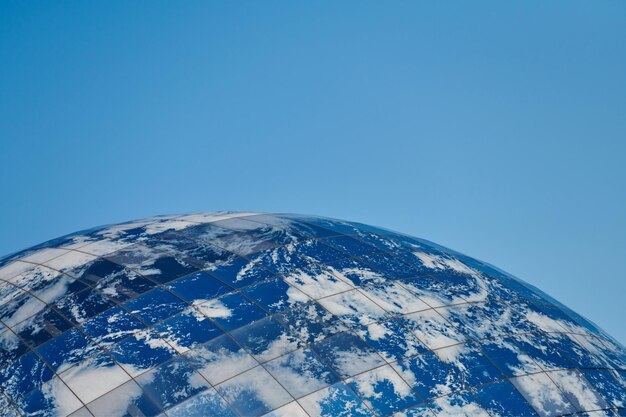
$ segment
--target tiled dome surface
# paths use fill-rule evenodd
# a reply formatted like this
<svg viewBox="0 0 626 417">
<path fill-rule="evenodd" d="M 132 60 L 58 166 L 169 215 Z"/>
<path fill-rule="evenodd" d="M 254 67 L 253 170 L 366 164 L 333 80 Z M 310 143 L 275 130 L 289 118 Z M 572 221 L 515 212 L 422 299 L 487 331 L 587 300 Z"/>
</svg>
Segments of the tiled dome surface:
<svg viewBox="0 0 626 417">
<path fill-rule="evenodd" d="M 158 217 L 84 231 L 51 241 L 0 260 L 0 414 L 48 416 L 262 416 L 489 416 L 626 415 L 626 356 L 624 348 L 591 323 L 534 288 L 489 265 L 424 240 L 360 224 L 309 216 L 219 212 L 202 214 Z"/>
</svg>

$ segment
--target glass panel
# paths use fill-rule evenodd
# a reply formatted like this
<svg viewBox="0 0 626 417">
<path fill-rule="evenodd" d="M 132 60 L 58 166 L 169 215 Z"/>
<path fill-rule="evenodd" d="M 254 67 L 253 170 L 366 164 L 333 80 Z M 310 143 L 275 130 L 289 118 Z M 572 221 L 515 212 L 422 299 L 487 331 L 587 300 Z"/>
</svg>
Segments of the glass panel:
<svg viewBox="0 0 626 417">
<path fill-rule="evenodd" d="M 111 348 L 110 352 L 125 370 L 132 376 L 136 376 L 169 359 L 176 353 L 174 349 L 155 333 L 149 330 L 142 330 L 137 332 L 127 339 L 116 345 Z"/>
<path fill-rule="evenodd" d="M 136 382 L 142 387 L 144 391 L 156 404 L 165 409 L 182 402 L 186 400 L 190 397 L 210 387 L 208 383 L 181 358 L 176 358 L 136 378 Z"/>
<path fill-rule="evenodd" d="M 541 367 L 529 356 L 519 348 L 519 346 L 510 338 L 505 339 L 481 340 L 479 345 L 481 350 L 485 355 L 506 377 L 513 376 L 518 376 L 542 371 Z"/>
<path fill-rule="evenodd" d="M 393 362 L 408 357 L 417 355 L 426 351 L 426 347 L 405 326 L 404 319 L 398 318 L 379 323 L 375 323 L 358 329 L 355 332 L 364 339 L 368 345 L 374 348 L 383 358 L 389 362 Z"/>
<path fill-rule="evenodd" d="M 98 315 L 82 324 L 80 328 L 98 344 L 102 346 L 107 347 L 120 341 L 135 333 L 137 330 L 145 328 L 144 324 L 120 307 L 115 307 L 99 315 Z"/>
<path fill-rule="evenodd" d="M 188 309 L 182 313 L 160 323 L 154 327 L 154 331 L 158 332 L 164 340 L 180 353 L 184 352 L 195 347 L 197 345 L 208 341 L 224 333 L 205 316 L 194 309 Z"/>
<path fill-rule="evenodd" d="M 205 223 L 189 227 L 179 232 L 183 236 L 196 240 L 207 242 L 216 246 L 223 250 L 233 253 L 237 251 L 241 247 L 242 251 L 247 248 L 245 239 L 245 235 L 235 230 L 219 227 L 211 223 L 206 223 L 202 220 L 201 223 Z"/>
<path fill-rule="evenodd" d="M 30 416 L 65 416 L 79 409 L 83 405 L 80 401 L 62 381 L 57 376 L 49 381 L 40 388 L 32 392 L 25 398 L 19 401 L 18 404 L 21 410 Z M 3 416 L 7 415 L 2 411 Z"/>
<path fill-rule="evenodd" d="M 515 335 L 512 338 L 518 345 L 522 351 L 531 357 L 545 370 L 568 368 L 574 368 L 575 364 L 571 359 L 567 357 L 557 348 L 560 336 L 557 334 L 549 334 L 543 333 L 531 333 Z"/>
<path fill-rule="evenodd" d="M 13 278 L 25 273 L 31 271 L 36 268 L 36 265 L 29 263 L 19 261 L 9 262 L 2 259 L 0 262 L 0 279 L 12 282 L 16 281 Z"/>
<path fill-rule="evenodd" d="M 438 307 L 461 303 L 466 301 L 461 295 L 461 293 L 467 293 L 467 289 L 464 281 L 469 280 L 474 278 L 464 276 L 456 280 L 447 281 L 446 277 L 435 277 L 424 275 L 416 278 L 403 279 L 398 281 L 404 286 L 417 295 L 428 304 L 434 307 Z"/>
<path fill-rule="evenodd" d="M 396 314 L 406 314 L 429 309 L 430 307 L 416 296 L 395 282 L 390 282 L 384 284 L 374 285 L 369 287 L 365 287 L 361 289 L 373 302 L 388 312 Z"/>
<path fill-rule="evenodd" d="M 457 324 L 469 336 L 479 339 L 484 339 L 505 338 L 513 334 L 521 333 L 534 332 L 538 332 L 538 327 L 529 320 L 528 316 L 524 310 L 520 310 L 513 304 L 505 303 L 498 301 L 489 301 L 484 303 L 471 304 L 469 308 L 467 304 L 449 308 L 449 319 Z M 471 319 L 475 315 L 475 322 Z"/>
<path fill-rule="evenodd" d="M 51 303 L 65 296 L 78 292 L 88 286 L 70 276 L 61 274 L 57 271 L 41 266 L 35 266 L 32 270 L 12 278 L 11 282 L 27 291 L 40 300 L 46 303 Z"/>
<path fill-rule="evenodd" d="M 259 214 L 245 218 L 247 220 L 285 228 L 291 232 L 306 237 L 318 237 L 337 234 L 312 222 L 302 222 L 302 216 L 283 214 Z"/>
<path fill-rule="evenodd" d="M 611 349 L 606 349 L 606 342 L 603 343 L 600 338 L 593 336 L 586 336 L 575 334 L 565 334 L 570 340 L 569 344 L 571 345 L 568 349 L 573 350 L 579 364 L 581 368 L 611 368 L 620 369 L 623 364 L 626 369 L 626 361 L 622 362 L 620 359 L 620 353 L 622 348 L 617 345 L 612 345 Z M 565 347 L 561 346 L 562 350 Z"/>
<path fill-rule="evenodd" d="M 420 276 L 424 274 L 422 269 L 402 261 L 400 254 L 395 254 L 392 256 L 386 253 L 373 253 L 362 256 L 373 269 L 381 273 L 388 279 L 392 280 Z"/>
<path fill-rule="evenodd" d="M 7 314 L 5 307 L 9 302 L 20 295 L 24 297 L 28 295 L 24 290 L 13 284 L 4 281 L 0 281 L 0 318 L 5 319 L 11 316 Z"/>
<path fill-rule="evenodd" d="M 0 388 L 10 399 L 15 400 L 46 382 L 53 377 L 53 373 L 32 351 L 22 356 L 6 368 L 0 371 Z"/>
<path fill-rule="evenodd" d="M 211 276 L 207 272 L 201 271 L 182 278 L 174 282 L 169 283 L 166 287 L 181 298 L 190 303 L 199 300 L 208 300 L 231 292 L 232 288 Z"/>
<path fill-rule="evenodd" d="M 188 307 L 187 304 L 163 288 L 157 288 L 123 304 L 124 307 L 137 317 L 149 325 L 155 323 L 172 316 L 182 311 Z"/>
<path fill-rule="evenodd" d="M 227 331 L 235 329 L 267 316 L 267 314 L 240 293 L 235 293 L 211 300 L 197 306 L 198 310 L 208 317 L 212 318 L 220 327 Z"/>
<path fill-rule="evenodd" d="M 138 275 L 119 275 L 117 276 L 110 276 L 103 279 L 96 284 L 95 288 L 102 292 L 106 296 L 119 303 L 136 297 L 155 287 L 155 283 L 152 281 Z"/>
<path fill-rule="evenodd" d="M 243 347 L 249 351 L 258 361 L 263 362 L 270 360 L 284 354 L 295 350 L 301 347 L 302 343 L 296 338 L 288 333 L 286 329 L 273 317 L 268 317 L 254 323 L 231 332 L 231 336 Z"/>
<path fill-rule="evenodd" d="M 429 403 L 429 406 L 433 409 L 435 416 L 461 416 L 484 417 L 490 417 L 489 413 L 485 410 L 467 393 L 460 393 L 438 398 Z"/>
<path fill-rule="evenodd" d="M 391 365 L 405 381 L 407 381 L 422 399 L 427 399 L 448 394 L 461 388 L 461 384 L 439 358 L 433 352 L 428 352 L 410 359 L 398 362 Z"/>
<path fill-rule="evenodd" d="M 75 366 L 63 372 L 59 376 L 67 385 L 85 404 L 96 399 L 100 396 L 129 380 L 130 376 L 121 368 L 106 354 L 101 353 L 94 355 Z"/>
<path fill-rule="evenodd" d="M 379 272 L 375 271 L 361 258 L 349 258 L 328 264 L 328 266 L 333 274 L 346 282 L 350 283 L 355 286 L 364 286 L 370 284 L 381 284 L 388 280 Z"/>
<path fill-rule="evenodd" d="M 228 259 L 234 255 L 222 249 L 208 243 L 183 236 L 179 233 L 172 233 L 168 232 L 155 235 L 147 239 L 144 244 L 159 250 L 185 255 L 186 261 L 205 268 L 212 267 Z"/>
<path fill-rule="evenodd" d="M 28 347 L 22 342 L 18 338 L 12 331 L 5 331 L 0 334 L 0 369 L 4 369 L 12 363 L 19 357 L 28 351 Z"/>
<path fill-rule="evenodd" d="M 128 416 L 155 416 L 161 412 L 160 408 L 146 395 L 145 395 L 140 387 L 134 380 L 131 380 L 100 397 L 87 405 L 87 408 L 97 417 Z"/>
<path fill-rule="evenodd" d="M 46 308 L 33 316 L 17 324 L 12 327 L 13 331 L 17 333 L 20 338 L 31 347 L 35 347 L 46 341 L 58 336 L 71 327 L 71 323 L 54 310 L 50 308 Z"/>
<path fill-rule="evenodd" d="M 513 384 L 540 416 L 550 417 L 577 412 L 575 409 L 559 389 L 545 373 L 539 373 L 513 378 L 510 380 Z"/>
<path fill-rule="evenodd" d="M 80 250 L 96 256 L 105 256 L 113 253 L 132 245 L 131 243 L 118 240 L 101 239 L 96 241 L 90 242 L 80 247 Z"/>
<path fill-rule="evenodd" d="M 221 265 L 209 272 L 227 285 L 239 288 L 267 280 L 274 277 L 272 273 L 244 258 L 236 258 L 228 263 Z"/>
<path fill-rule="evenodd" d="M 188 400 L 178 405 L 167 411 L 167 415 L 170 417 L 195 417 L 199 416 L 208 417 L 238 417 L 235 413 L 215 390 L 211 388 L 211 389 L 196 395 Z"/>
<path fill-rule="evenodd" d="M 446 279 L 451 275 L 462 275 L 478 277 L 480 274 L 465 263 L 457 256 L 458 254 L 447 250 L 443 251 L 430 247 L 426 247 L 420 243 L 421 247 L 415 248 L 413 250 L 397 253 L 405 262 L 409 263 L 422 271 L 421 275 L 429 275 Z"/>
<path fill-rule="evenodd" d="M 300 405 L 312 416 L 327 417 L 347 416 L 354 417 L 368 417 L 374 415 L 363 403 L 345 383 L 340 382 L 334 385 L 315 392 L 299 400 Z"/>
<path fill-rule="evenodd" d="M 508 303 L 510 307 L 519 312 L 533 327 L 531 331 L 543 330 L 545 332 L 560 332 L 571 331 L 575 329 L 566 329 L 569 325 L 565 320 L 561 320 L 565 317 L 560 311 L 554 310 L 548 313 L 540 308 L 540 305 L 521 300 Z"/>
<path fill-rule="evenodd" d="M 350 222 L 351 226 L 357 230 L 357 236 L 354 237 L 383 251 L 394 252 L 401 252 L 412 249 L 418 249 L 419 247 L 415 242 L 406 243 L 394 232 L 375 227 L 357 223 Z"/>
<path fill-rule="evenodd" d="M 419 312 L 410 314 L 405 316 L 406 322 L 409 327 L 422 343 L 432 350 L 465 342 L 465 337 L 456 330 L 454 326 L 435 310 L 426 310 Z"/>
<path fill-rule="evenodd" d="M 491 382 L 504 377 L 496 367 L 471 343 L 466 345 L 458 345 L 446 348 L 439 349 L 434 352 L 439 358 L 444 363 L 453 370 L 460 381 L 466 386 L 471 386 Z"/>
<path fill-rule="evenodd" d="M 307 343 L 312 343 L 323 339 L 337 333 L 346 331 L 347 327 L 335 316 L 325 310 L 315 302 L 310 302 L 274 316 L 272 316 L 291 332 L 290 333 Z"/>
<path fill-rule="evenodd" d="M 590 347 L 593 346 L 593 352 L 603 358 L 606 362 L 610 364 L 610 367 L 619 370 L 626 371 L 626 353 L 621 345 L 605 337 L 606 338 L 601 339 L 593 337 L 589 337 L 588 340 L 594 341 L 586 346 Z"/>
<path fill-rule="evenodd" d="M 52 248 L 42 248 L 20 258 L 21 261 L 29 262 L 34 263 L 40 264 L 44 263 L 61 255 L 65 254 L 70 251 L 66 249 Z"/>
<path fill-rule="evenodd" d="M 226 400 L 240 415 L 249 416 L 259 416 L 268 412 L 285 404 L 293 399 L 276 381 L 269 373 L 259 366 L 224 382 L 216 387 L 218 391 Z"/>
<path fill-rule="evenodd" d="M 605 400 L 599 395 L 589 383 L 583 374 L 578 370 L 565 370 L 547 373 L 578 411 L 596 410 L 608 408 L 609 406 Z"/>
<path fill-rule="evenodd" d="M 303 261 L 307 259 L 312 260 L 319 264 L 326 264 L 346 257 L 345 253 L 336 250 L 318 240 L 305 240 L 282 247 L 275 248 L 270 251 L 266 251 L 255 255 L 254 260 L 268 269 L 274 271 L 282 273 L 286 272 L 284 268 L 288 268 L 294 258 Z"/>
<path fill-rule="evenodd" d="M 39 347 L 37 351 L 39 354 L 53 370 L 60 372 L 83 360 L 89 356 L 100 350 L 95 343 L 87 339 L 83 333 L 75 328 Z"/>
<path fill-rule="evenodd" d="M 259 363 L 233 340 L 230 336 L 225 334 L 188 352 L 184 355 L 192 366 L 205 378 L 214 385 L 254 367 Z"/>
<path fill-rule="evenodd" d="M 199 266 L 194 266 L 182 259 L 170 254 L 152 249 L 142 245 L 134 245 L 125 248 L 113 254 L 107 256 L 106 259 L 118 264 L 125 265 L 126 267 L 139 273 L 143 276 L 162 284 L 169 282 L 177 278 L 191 273 L 199 269 Z"/>
<path fill-rule="evenodd" d="M 107 299 L 100 293 L 94 289 L 87 289 L 78 293 L 70 295 L 56 302 L 54 305 L 63 315 L 74 323 L 79 324 L 96 315 L 114 306 L 113 302 Z"/>
<path fill-rule="evenodd" d="M 374 350 L 366 345 L 365 342 L 355 335 L 350 333 L 343 333 L 313 344 L 312 347 L 320 356 L 323 360 L 331 366 L 343 379 L 385 364 L 385 362 Z"/>
<path fill-rule="evenodd" d="M 353 235 L 359 233 L 360 229 L 354 224 L 349 222 L 333 219 L 321 217 L 295 214 L 274 214 L 272 215 L 262 215 L 265 217 L 277 218 L 283 221 L 296 222 L 310 226 L 308 225 L 325 230 L 326 234 L 335 235 Z M 267 221 L 272 221 L 271 219 Z"/>
<path fill-rule="evenodd" d="M 191 233 L 197 238 L 208 241 L 224 249 L 242 256 L 246 256 L 278 246 L 290 243 L 297 240 L 299 238 L 283 228 L 237 218 L 239 219 L 229 219 L 217 221 L 210 224 L 205 224 L 185 230 L 185 233 Z"/>
<path fill-rule="evenodd" d="M 586 378 L 593 386 L 612 407 L 622 407 L 626 406 L 626 375 L 622 375 L 618 372 L 609 370 L 590 369 L 582 371 Z"/>
<path fill-rule="evenodd" d="M 483 303 L 465 303 L 462 304 L 435 309 L 444 317 L 453 324 L 458 331 L 466 336 L 477 340 L 486 337 L 491 330 L 491 319 L 505 321 L 495 315 L 487 317 L 483 314 Z"/>
<path fill-rule="evenodd" d="M 384 415 L 400 410 L 417 403 L 421 401 L 407 384 L 390 366 L 384 366 L 356 376 L 346 381 L 347 385 L 375 411 L 379 414 Z"/>
<path fill-rule="evenodd" d="M 576 368 L 597 368 L 606 367 L 607 363 L 602 360 L 601 356 L 598 352 L 592 353 L 587 348 L 588 346 L 591 350 L 595 350 L 590 343 L 587 343 L 584 336 L 579 336 L 571 334 L 561 334 L 551 333 L 551 342 L 560 353 L 568 358 L 574 363 Z"/>
<path fill-rule="evenodd" d="M 80 276 L 81 280 L 93 285 L 106 296 L 118 302 L 133 298 L 149 290 L 155 286 L 155 283 L 124 267 L 113 263 L 105 259 L 98 259 L 82 272 Z"/>
<path fill-rule="evenodd" d="M 315 353 L 309 349 L 304 348 L 280 357 L 267 363 L 265 367 L 294 398 L 299 398 L 312 392 L 337 382 L 338 376 L 329 368 L 320 361 Z"/>
<path fill-rule="evenodd" d="M 537 415 L 530 405 L 526 401 L 517 390 L 513 387 L 509 381 L 504 381 L 493 384 L 488 384 L 477 388 L 473 391 L 473 395 L 490 414 L 505 417 L 511 417 L 526 416 L 531 417 Z"/>
<path fill-rule="evenodd" d="M 279 271 L 284 280 L 310 297 L 316 299 L 330 295 L 339 293 L 354 288 L 348 281 L 343 281 L 333 274 L 331 268 L 324 266 L 318 265 L 309 260 L 304 260 L 293 257 L 289 262 L 281 265 L 287 266 L 288 271 Z"/>
<path fill-rule="evenodd" d="M 283 280 L 277 278 L 244 289 L 243 292 L 250 298 L 266 310 L 271 314 L 279 312 L 292 307 L 298 304 L 307 302 L 311 299 L 296 288 L 289 285 Z"/>
<path fill-rule="evenodd" d="M 83 266 L 95 260 L 95 256 L 83 252 L 73 251 L 69 251 L 46 262 L 45 265 L 51 268 L 71 276 L 77 277 L 77 273 L 81 270 Z"/>
<path fill-rule="evenodd" d="M 337 316 L 353 328 L 361 325 L 365 325 L 382 320 L 390 315 L 360 292 L 357 290 L 352 290 L 318 300 L 319 304 L 333 314 Z"/>
<path fill-rule="evenodd" d="M 373 246 L 358 240 L 352 237 L 344 236 L 336 236 L 338 237 L 333 237 L 321 239 L 321 242 L 347 255 L 345 257 L 353 257 L 373 254 L 382 252 Z"/>
<path fill-rule="evenodd" d="M 9 289 L 2 300 L 5 303 L 0 306 L 0 319 L 7 327 L 13 327 L 27 319 L 46 309 L 46 304 L 37 298 L 26 292 L 12 286 L 8 286 Z"/>
</svg>

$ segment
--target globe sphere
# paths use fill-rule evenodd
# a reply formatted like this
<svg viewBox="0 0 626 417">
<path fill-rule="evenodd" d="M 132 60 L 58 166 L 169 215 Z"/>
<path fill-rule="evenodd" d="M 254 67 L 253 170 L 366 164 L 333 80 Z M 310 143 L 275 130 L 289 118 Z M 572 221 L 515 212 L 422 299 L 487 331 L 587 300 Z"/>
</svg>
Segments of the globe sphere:
<svg viewBox="0 0 626 417">
<path fill-rule="evenodd" d="M 234 212 L 213 212 L 143 219 L 74 233 L 0 259 L 0 414 L 4 416 L 289 416 L 560 416 L 564 415 L 609 416 L 626 415 L 626 350 L 595 325 L 532 286 L 495 267 L 423 239 L 363 224 L 305 215 Z"/>
</svg>

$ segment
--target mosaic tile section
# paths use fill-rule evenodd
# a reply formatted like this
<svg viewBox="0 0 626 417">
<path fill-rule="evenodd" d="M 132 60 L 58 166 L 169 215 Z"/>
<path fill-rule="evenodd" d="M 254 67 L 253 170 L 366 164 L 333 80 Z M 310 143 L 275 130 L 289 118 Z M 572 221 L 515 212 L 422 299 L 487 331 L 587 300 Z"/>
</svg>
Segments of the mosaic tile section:
<svg viewBox="0 0 626 417">
<path fill-rule="evenodd" d="M 7 416 L 295 416 L 560 416 L 565 415 L 626 416 L 626 350 L 595 325 L 533 287 L 492 266 L 427 241 L 366 225 L 311 216 L 232 212 L 215 212 L 151 218 L 77 232 L 0 259 L 0 415 Z"/>
</svg>

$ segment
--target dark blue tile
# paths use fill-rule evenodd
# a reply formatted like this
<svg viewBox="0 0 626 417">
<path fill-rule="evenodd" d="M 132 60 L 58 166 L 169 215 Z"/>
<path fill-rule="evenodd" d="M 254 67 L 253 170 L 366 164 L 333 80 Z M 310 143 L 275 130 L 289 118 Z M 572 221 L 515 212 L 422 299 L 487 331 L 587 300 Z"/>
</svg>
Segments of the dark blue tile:
<svg viewBox="0 0 626 417">
<path fill-rule="evenodd" d="M 53 373 L 33 352 L 29 352 L 18 359 L 9 366 L 0 372 L 0 388 L 10 399 L 15 400 L 22 397 L 34 389 L 39 387 L 53 377 Z"/>
<path fill-rule="evenodd" d="M 158 405 L 162 408 L 166 409 L 180 403 L 210 387 L 209 383 L 203 380 L 201 376 L 195 371 L 183 360 L 179 358 L 176 358 L 136 378 L 136 382 L 141 386 L 146 394 Z"/>
<path fill-rule="evenodd" d="M 272 273 L 244 258 L 236 258 L 230 262 L 222 265 L 210 271 L 211 274 L 223 282 L 233 287 L 239 288 L 267 280 L 274 277 Z"/>
<path fill-rule="evenodd" d="M 239 345 L 246 349 L 260 362 L 265 362 L 276 357 L 297 349 L 302 346 L 302 342 L 288 332 L 277 320 L 272 317 L 266 317 L 247 326 L 232 331 L 231 335 Z"/>
<path fill-rule="evenodd" d="M 312 349 L 343 379 L 385 364 L 385 361 L 377 354 L 375 350 L 365 344 L 363 340 L 351 333 L 341 333 L 339 334 L 311 345 Z"/>
<path fill-rule="evenodd" d="M 47 341 L 56 337 L 73 326 L 71 323 L 52 308 L 47 308 L 14 327 L 15 330 L 20 338 L 31 347 L 35 347 Z"/>
<path fill-rule="evenodd" d="M 588 369 L 582 371 L 588 381 L 603 398 L 613 407 L 621 407 L 626 406 L 626 374 L 621 374 L 615 371 L 603 369 Z"/>
<path fill-rule="evenodd" d="M 36 349 L 37 353 L 56 371 L 61 367 L 65 369 L 81 361 L 85 358 L 99 351 L 98 347 L 93 341 L 88 339 L 83 333 L 76 328 L 74 328 L 58 337 L 42 345 Z"/>
<path fill-rule="evenodd" d="M 461 384 L 439 358 L 432 352 L 425 353 L 393 364 L 392 365 L 405 380 L 411 382 L 413 388 L 422 399 L 427 399 L 448 394 L 461 388 Z"/>
<path fill-rule="evenodd" d="M 181 298 L 191 303 L 197 300 L 206 300 L 218 297 L 233 291 L 233 288 L 223 283 L 204 271 L 199 271 L 173 282 L 170 282 L 166 287 Z"/>
<path fill-rule="evenodd" d="M 106 298 L 95 289 L 87 289 L 79 293 L 73 294 L 58 301 L 53 306 L 63 314 L 66 318 L 75 323 L 79 324 L 96 315 L 114 306 L 114 303 Z"/>
<path fill-rule="evenodd" d="M 224 333 L 205 316 L 194 310 L 191 309 L 179 314 L 160 323 L 154 327 L 154 331 L 160 334 L 162 338 L 180 352 L 193 348 L 199 344 L 206 342 Z"/>
<path fill-rule="evenodd" d="M 383 358 L 389 362 L 400 360 L 425 352 L 427 349 L 405 325 L 403 318 L 399 318 L 372 324 L 356 329 L 356 333 L 364 339 L 368 345 L 374 348 Z"/>
<path fill-rule="evenodd" d="M 215 321 L 220 327 L 227 331 L 233 330 L 265 317 L 268 314 L 255 305 L 248 299 L 239 293 L 234 293 L 204 303 L 197 306 L 198 310 L 208 317 Z"/>
<path fill-rule="evenodd" d="M 136 318 L 120 307 L 115 307 L 105 312 L 96 316 L 82 324 L 80 328 L 98 344 L 106 347 L 116 343 L 134 334 L 137 330 L 144 329 L 145 325 Z"/>
<path fill-rule="evenodd" d="M 311 299 L 299 290 L 291 286 L 279 278 L 275 278 L 268 281 L 245 288 L 243 291 L 247 296 L 270 313 L 277 313 L 286 309 L 291 308 L 295 305 L 309 301 Z"/>
<path fill-rule="evenodd" d="M 477 388 L 472 391 L 473 395 L 490 414 L 506 417 L 533 417 L 538 415 L 534 410 L 514 387 L 507 380 L 485 385 Z"/>
<path fill-rule="evenodd" d="M 307 343 L 311 343 L 316 342 L 340 332 L 346 331 L 348 329 L 339 318 L 330 313 L 315 302 L 309 302 L 282 313 L 277 314 L 273 317 L 289 330 L 289 332 Z"/>
<path fill-rule="evenodd" d="M 149 325 L 153 324 L 178 313 L 188 307 L 187 304 L 163 288 L 157 288 L 123 304 L 123 306 L 131 313 Z"/>
<path fill-rule="evenodd" d="M 171 358 L 176 352 L 170 345 L 160 338 L 157 333 L 147 330 L 141 330 L 118 344 L 110 348 L 109 352 L 124 369 L 132 376 L 139 374 Z"/>
</svg>

